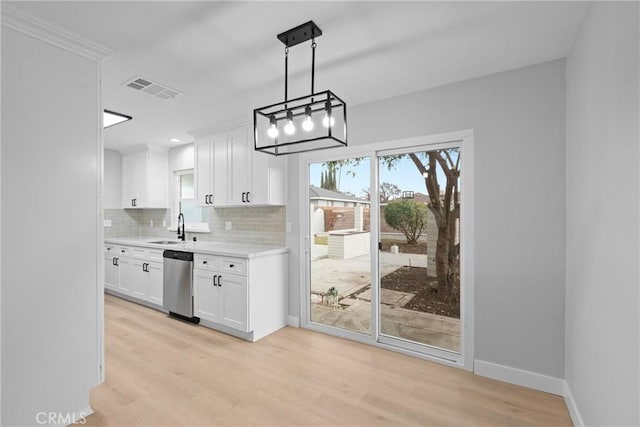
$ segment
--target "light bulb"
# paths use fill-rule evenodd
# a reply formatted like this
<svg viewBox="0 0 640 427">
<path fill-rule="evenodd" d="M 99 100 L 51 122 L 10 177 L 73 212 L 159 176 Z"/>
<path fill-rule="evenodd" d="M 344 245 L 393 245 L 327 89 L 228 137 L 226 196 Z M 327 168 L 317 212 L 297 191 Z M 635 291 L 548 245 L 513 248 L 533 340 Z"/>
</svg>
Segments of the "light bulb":
<svg viewBox="0 0 640 427">
<path fill-rule="evenodd" d="M 293 115 L 292 111 L 289 110 L 287 113 L 287 123 L 284 128 L 285 133 L 288 135 L 293 135 L 295 132 L 295 127 L 293 123 Z"/>
<path fill-rule="evenodd" d="M 292 121 L 290 119 L 286 125 L 285 124 L 284 130 L 287 135 L 293 135 L 295 132 L 295 127 Z"/>
<path fill-rule="evenodd" d="M 324 127 L 333 127 L 335 123 L 335 119 L 332 115 L 332 106 L 330 101 L 325 102 L 325 117 L 324 117 L 322 122 Z"/>
<path fill-rule="evenodd" d="M 305 110 L 305 119 L 302 124 L 302 126 L 303 130 L 308 132 L 314 129 L 314 124 L 312 120 L 311 119 L 311 110 L 310 106 L 307 106 Z"/>
<path fill-rule="evenodd" d="M 270 127 L 267 132 L 268 136 L 273 139 L 277 137 L 279 132 L 278 131 L 276 123 L 276 119 L 274 115 L 270 115 Z"/>
<path fill-rule="evenodd" d="M 322 122 L 324 127 L 333 127 L 335 124 L 335 118 L 331 116 L 328 114 L 326 114 Z"/>
</svg>

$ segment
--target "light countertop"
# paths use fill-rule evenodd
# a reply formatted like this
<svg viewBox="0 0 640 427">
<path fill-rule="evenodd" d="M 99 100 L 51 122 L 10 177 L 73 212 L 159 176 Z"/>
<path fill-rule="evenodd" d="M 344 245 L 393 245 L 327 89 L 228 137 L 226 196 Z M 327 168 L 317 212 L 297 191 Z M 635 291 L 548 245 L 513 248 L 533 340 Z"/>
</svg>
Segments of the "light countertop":
<svg viewBox="0 0 640 427">
<path fill-rule="evenodd" d="M 253 245 L 233 243 L 206 241 L 187 241 L 183 242 L 175 239 L 168 239 L 160 237 L 119 237 L 115 238 L 104 238 L 105 244 L 124 245 L 181 251 L 203 254 L 227 256 L 246 258 L 252 258 L 288 252 L 288 248 L 284 247 L 260 245 Z M 149 242 L 167 241 L 180 242 L 176 244 L 163 244 L 151 243 Z"/>
</svg>

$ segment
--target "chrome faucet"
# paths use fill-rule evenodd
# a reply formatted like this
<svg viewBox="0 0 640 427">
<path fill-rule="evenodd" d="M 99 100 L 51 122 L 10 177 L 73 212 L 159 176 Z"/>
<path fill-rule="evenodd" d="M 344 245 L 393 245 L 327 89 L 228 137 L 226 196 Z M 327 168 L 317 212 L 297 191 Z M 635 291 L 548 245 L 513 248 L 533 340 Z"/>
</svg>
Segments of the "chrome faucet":
<svg viewBox="0 0 640 427">
<path fill-rule="evenodd" d="M 178 222 L 177 231 L 178 239 L 185 241 L 186 239 L 185 230 L 184 217 L 182 213 L 180 213 L 178 217 Z M 182 231 L 180 230 L 180 226 L 182 223 Z"/>
</svg>

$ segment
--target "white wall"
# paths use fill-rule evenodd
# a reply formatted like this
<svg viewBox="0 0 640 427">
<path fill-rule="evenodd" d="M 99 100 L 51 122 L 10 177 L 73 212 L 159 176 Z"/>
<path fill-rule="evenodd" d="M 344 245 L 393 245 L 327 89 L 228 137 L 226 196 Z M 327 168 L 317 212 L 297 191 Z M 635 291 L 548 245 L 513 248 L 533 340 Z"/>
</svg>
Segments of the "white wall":
<svg viewBox="0 0 640 427">
<path fill-rule="evenodd" d="M 2 425 L 37 425 L 37 412 L 53 411 L 64 416 L 73 412 L 77 417 L 89 409 L 89 389 L 98 382 L 97 303 L 99 211 L 100 137 L 99 70 L 96 62 L 29 37 L 3 26 L 2 31 L 2 257 L 2 385 Z"/>
<path fill-rule="evenodd" d="M 114 150 L 104 149 L 104 178 L 103 201 L 103 207 L 106 209 L 115 208 L 119 209 L 122 208 L 122 156 L 120 152 Z"/>
<path fill-rule="evenodd" d="M 349 145 L 356 145 L 468 129 L 474 129 L 475 157 L 475 247 L 472 251 L 475 255 L 475 358 L 557 378 L 564 377 L 564 332 L 565 224 L 565 108 L 564 60 L 559 60 L 355 107 L 349 109 Z M 299 312 L 300 264 L 305 260 L 299 253 L 298 212 L 302 205 L 298 199 L 300 181 L 296 158 L 291 158 L 289 164 L 289 186 L 287 216 L 295 232 L 288 235 L 287 245 L 290 249 L 290 315 L 297 316 Z"/>
<path fill-rule="evenodd" d="M 621 3 L 594 2 L 567 61 L 567 275 L 566 298 L 566 379 L 571 396 L 568 402 L 574 411 L 574 423 L 589 425 L 640 425 L 639 285 L 640 281 L 639 266 L 639 136 L 639 8 L 637 2 Z"/>
</svg>

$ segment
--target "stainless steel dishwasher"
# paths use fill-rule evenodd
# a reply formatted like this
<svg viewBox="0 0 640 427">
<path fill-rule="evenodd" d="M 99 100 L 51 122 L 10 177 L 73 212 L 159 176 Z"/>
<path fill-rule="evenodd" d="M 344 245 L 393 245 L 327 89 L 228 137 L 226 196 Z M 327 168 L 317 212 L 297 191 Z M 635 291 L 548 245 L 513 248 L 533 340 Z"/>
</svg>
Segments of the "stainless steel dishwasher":
<svg viewBox="0 0 640 427">
<path fill-rule="evenodd" d="M 170 250 L 163 251 L 163 306 L 172 316 L 195 323 L 199 323 L 199 318 L 193 316 L 193 253 Z"/>
</svg>

